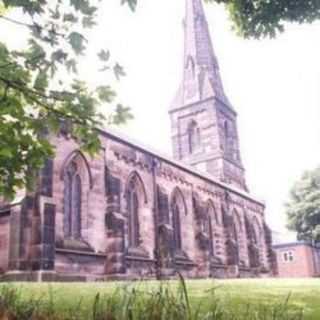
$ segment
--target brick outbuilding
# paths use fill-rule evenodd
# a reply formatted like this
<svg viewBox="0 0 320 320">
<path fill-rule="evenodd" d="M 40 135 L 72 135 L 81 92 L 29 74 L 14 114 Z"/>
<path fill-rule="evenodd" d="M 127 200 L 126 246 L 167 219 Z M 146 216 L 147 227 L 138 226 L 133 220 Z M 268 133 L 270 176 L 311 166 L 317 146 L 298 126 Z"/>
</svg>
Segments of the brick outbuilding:
<svg viewBox="0 0 320 320">
<path fill-rule="evenodd" d="M 291 243 L 278 244 L 273 246 L 277 259 L 278 277 L 287 278 L 296 277 L 294 278 L 307 277 L 316 277 L 320 276 L 320 250 L 319 246 L 313 244 L 308 242 L 293 242 Z"/>
</svg>

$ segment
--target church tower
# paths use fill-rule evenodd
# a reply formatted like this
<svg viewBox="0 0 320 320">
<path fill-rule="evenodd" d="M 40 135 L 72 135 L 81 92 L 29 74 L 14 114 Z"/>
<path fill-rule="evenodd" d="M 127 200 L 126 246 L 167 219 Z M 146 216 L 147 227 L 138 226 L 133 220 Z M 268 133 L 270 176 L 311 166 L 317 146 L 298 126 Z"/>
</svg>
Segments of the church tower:
<svg viewBox="0 0 320 320">
<path fill-rule="evenodd" d="M 214 51 L 203 6 L 201 0 L 186 0 L 186 16 L 184 22 L 185 40 L 184 51 L 183 78 L 180 87 L 169 112 L 171 118 L 173 151 L 175 159 L 182 161 L 202 171 L 208 172 L 220 181 L 233 185 L 238 188 L 246 190 L 245 176 L 240 154 L 237 124 L 237 115 L 224 92 L 218 64 Z"/>
</svg>

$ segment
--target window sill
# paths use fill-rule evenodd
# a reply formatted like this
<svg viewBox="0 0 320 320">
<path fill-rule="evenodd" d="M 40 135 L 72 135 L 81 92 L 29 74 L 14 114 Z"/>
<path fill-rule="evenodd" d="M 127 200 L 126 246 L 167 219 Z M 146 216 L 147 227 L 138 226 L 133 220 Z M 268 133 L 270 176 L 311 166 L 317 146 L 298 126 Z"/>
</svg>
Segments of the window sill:
<svg viewBox="0 0 320 320">
<path fill-rule="evenodd" d="M 54 250 L 58 253 L 67 254 L 73 254 L 87 256 L 101 257 L 106 258 L 106 254 L 92 252 L 86 251 L 77 250 L 65 248 L 57 248 Z"/>
<path fill-rule="evenodd" d="M 81 252 L 85 252 L 92 253 L 96 252 L 94 250 L 88 243 L 81 239 L 74 239 L 70 238 L 68 239 L 64 239 L 56 243 L 56 248 L 58 249 L 74 251 Z"/>
<path fill-rule="evenodd" d="M 139 246 L 140 247 L 129 247 L 126 254 L 126 257 L 128 257 L 132 259 L 136 259 L 140 258 L 145 259 L 150 259 L 149 256 L 148 252 L 143 247 Z"/>
<path fill-rule="evenodd" d="M 195 266 L 196 264 L 188 257 L 186 253 L 181 250 L 179 250 L 174 253 L 174 260 L 177 265 L 184 265 Z"/>
<path fill-rule="evenodd" d="M 217 255 L 214 255 L 210 257 L 210 261 L 212 265 L 216 266 L 219 265 L 219 266 L 224 265 L 224 264 L 221 258 L 217 257 Z"/>
<path fill-rule="evenodd" d="M 153 263 L 157 261 L 148 257 L 135 256 L 131 255 L 126 255 L 126 260 L 134 261 L 149 262 L 153 262 Z"/>
</svg>

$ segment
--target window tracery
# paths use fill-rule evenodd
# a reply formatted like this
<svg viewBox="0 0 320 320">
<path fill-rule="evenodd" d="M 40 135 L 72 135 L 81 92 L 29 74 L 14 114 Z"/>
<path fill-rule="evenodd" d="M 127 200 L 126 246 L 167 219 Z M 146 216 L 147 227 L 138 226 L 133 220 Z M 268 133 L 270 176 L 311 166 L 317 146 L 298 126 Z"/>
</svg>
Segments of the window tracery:
<svg viewBox="0 0 320 320">
<path fill-rule="evenodd" d="M 183 246 L 182 241 L 183 241 L 182 236 L 181 223 L 181 219 L 182 215 L 186 215 L 186 209 L 183 196 L 178 188 L 173 193 L 172 199 L 171 202 L 172 222 L 173 236 L 173 245 L 175 250 L 177 251 L 181 251 Z"/>
<path fill-rule="evenodd" d="M 67 167 L 64 173 L 64 230 L 65 237 L 77 239 L 81 239 L 81 214 L 82 192 L 82 184 L 78 164 L 73 160 Z"/>
<path fill-rule="evenodd" d="M 139 200 L 137 191 L 137 187 L 135 181 L 132 179 L 129 184 L 127 198 L 128 196 L 128 242 L 130 247 L 135 247 L 139 246 Z"/>
<path fill-rule="evenodd" d="M 180 250 L 182 249 L 181 228 L 180 212 L 179 207 L 175 199 L 173 204 L 172 207 L 172 216 L 173 232 L 174 248 Z"/>
<path fill-rule="evenodd" d="M 142 181 L 137 171 L 130 174 L 126 187 L 125 191 L 127 214 L 128 239 L 127 243 L 129 248 L 135 248 L 140 247 L 141 244 L 140 224 L 141 223 L 140 216 L 141 211 L 143 207 L 147 202 L 147 195 Z"/>
<path fill-rule="evenodd" d="M 218 218 L 217 213 L 212 203 L 209 202 L 207 209 L 207 220 L 206 222 L 208 226 L 207 225 L 207 230 L 209 237 L 210 243 L 209 247 L 210 253 L 210 255 L 214 256 L 214 243 L 213 224 L 216 225 L 218 225 Z"/>
</svg>

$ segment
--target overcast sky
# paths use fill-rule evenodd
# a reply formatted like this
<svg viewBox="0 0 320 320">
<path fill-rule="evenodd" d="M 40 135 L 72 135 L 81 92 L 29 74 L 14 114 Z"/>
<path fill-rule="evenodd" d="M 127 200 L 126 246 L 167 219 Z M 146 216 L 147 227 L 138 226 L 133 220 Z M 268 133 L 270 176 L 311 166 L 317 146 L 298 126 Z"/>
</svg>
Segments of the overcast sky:
<svg viewBox="0 0 320 320">
<path fill-rule="evenodd" d="M 231 30 L 231 24 L 222 6 L 206 5 L 205 8 L 212 36 L 213 43 L 219 62 L 226 93 L 238 113 L 240 144 L 248 182 L 251 192 L 267 202 L 267 220 L 274 229 L 281 230 L 285 226 L 284 208 L 283 204 L 287 199 L 289 190 L 295 180 L 299 178 L 303 170 L 313 168 L 320 163 L 320 23 L 302 26 L 290 25 L 286 33 L 273 40 L 248 41 L 237 37 Z M 135 118 L 128 126 L 121 128 L 126 134 L 166 153 L 171 154 L 171 148 L 168 109 L 180 82 L 182 73 L 183 37 L 182 21 L 184 13 L 184 0 L 141 0 L 136 13 L 132 13 L 125 7 L 119 6 L 120 0 L 108 0 L 103 3 L 98 26 L 90 37 L 90 48 L 93 52 L 103 46 L 109 48 L 111 52 L 126 69 L 127 75 L 117 86 L 122 102 L 132 107 Z M 96 74 L 92 59 L 88 58 L 83 63 L 83 75 L 90 81 L 101 84 L 106 81 L 101 74 Z M 0 25 L 0 40 L 16 44 L 24 42 L 21 33 L 15 38 L 13 26 L 4 27 L 3 21 Z"/>
</svg>

